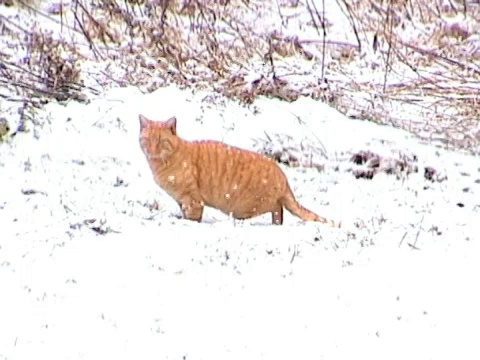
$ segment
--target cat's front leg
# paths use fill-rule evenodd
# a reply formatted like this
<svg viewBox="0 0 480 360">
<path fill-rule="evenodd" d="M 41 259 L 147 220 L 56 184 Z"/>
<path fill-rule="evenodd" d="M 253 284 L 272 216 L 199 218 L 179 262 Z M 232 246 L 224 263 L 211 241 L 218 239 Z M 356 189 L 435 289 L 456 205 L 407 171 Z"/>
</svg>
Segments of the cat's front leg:
<svg viewBox="0 0 480 360">
<path fill-rule="evenodd" d="M 204 205 L 203 201 L 194 199 L 190 197 L 184 198 L 179 201 L 177 201 L 180 207 L 182 212 L 185 219 L 187 219 L 200 222 L 202 218 Z"/>
</svg>

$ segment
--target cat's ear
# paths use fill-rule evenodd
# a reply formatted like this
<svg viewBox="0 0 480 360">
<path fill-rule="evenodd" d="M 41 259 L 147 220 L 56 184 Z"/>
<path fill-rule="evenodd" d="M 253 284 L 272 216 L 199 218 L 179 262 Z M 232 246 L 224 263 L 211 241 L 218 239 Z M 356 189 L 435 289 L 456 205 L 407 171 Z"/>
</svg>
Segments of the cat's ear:
<svg viewBox="0 0 480 360">
<path fill-rule="evenodd" d="M 140 129 L 144 129 L 146 126 L 147 128 L 147 126 L 150 121 L 150 120 L 143 115 L 141 114 L 139 114 Z"/>
<path fill-rule="evenodd" d="M 176 121 L 177 121 L 175 116 L 173 116 L 165 122 L 165 127 L 171 130 L 172 134 L 175 135 L 176 135 L 177 131 L 176 130 Z"/>
</svg>

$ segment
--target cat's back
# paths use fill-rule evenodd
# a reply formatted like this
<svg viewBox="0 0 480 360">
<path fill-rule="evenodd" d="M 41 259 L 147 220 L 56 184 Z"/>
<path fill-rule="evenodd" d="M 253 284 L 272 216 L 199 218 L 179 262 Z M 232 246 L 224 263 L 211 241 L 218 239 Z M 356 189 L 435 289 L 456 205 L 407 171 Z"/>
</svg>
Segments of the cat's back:
<svg viewBox="0 0 480 360">
<path fill-rule="evenodd" d="M 226 144 L 222 142 L 210 140 L 191 142 L 195 149 L 197 161 L 205 171 L 212 172 L 215 174 L 226 174 L 232 172 L 238 172 L 255 173 L 266 175 L 267 171 L 275 173 L 279 172 L 283 174 L 274 160 L 258 153 Z"/>
<path fill-rule="evenodd" d="M 287 180 L 283 172 L 274 160 L 257 153 L 220 142 L 211 141 L 199 141 L 191 143 L 197 165 L 198 185 L 206 203 L 221 208 L 228 208 L 228 204 L 238 204 L 245 201 L 245 197 L 275 198 L 283 194 L 287 185 Z"/>
</svg>

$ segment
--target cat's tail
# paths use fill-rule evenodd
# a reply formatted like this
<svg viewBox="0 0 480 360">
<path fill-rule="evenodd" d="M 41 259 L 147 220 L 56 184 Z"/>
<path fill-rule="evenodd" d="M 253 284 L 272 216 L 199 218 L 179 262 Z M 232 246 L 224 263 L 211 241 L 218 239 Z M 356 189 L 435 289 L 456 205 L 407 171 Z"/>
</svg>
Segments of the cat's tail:
<svg viewBox="0 0 480 360">
<path fill-rule="evenodd" d="M 287 187 L 286 193 L 282 199 L 283 205 L 286 209 L 294 215 L 306 221 L 315 221 L 325 223 L 331 226 L 336 227 L 340 227 L 340 223 L 337 224 L 333 221 L 320 216 L 316 214 L 308 209 L 304 207 L 296 200 L 294 195 L 292 191 L 288 185 Z"/>
</svg>

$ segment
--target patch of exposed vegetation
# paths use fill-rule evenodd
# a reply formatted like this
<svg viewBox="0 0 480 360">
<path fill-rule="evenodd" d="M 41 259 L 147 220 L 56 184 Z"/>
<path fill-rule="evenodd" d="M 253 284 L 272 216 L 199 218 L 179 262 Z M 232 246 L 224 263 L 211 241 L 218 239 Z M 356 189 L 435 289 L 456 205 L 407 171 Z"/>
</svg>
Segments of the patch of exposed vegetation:
<svg viewBox="0 0 480 360">
<path fill-rule="evenodd" d="M 0 95 L 33 107 L 51 100 L 84 100 L 110 86 L 139 85 L 147 92 L 170 83 L 194 89 L 209 88 L 249 104 L 261 95 L 292 101 L 302 96 L 312 97 L 329 103 L 350 117 L 365 118 L 403 128 L 429 140 L 438 140 L 449 146 L 479 151 L 480 85 L 480 5 L 467 1 L 421 0 L 417 1 L 335 0 L 326 4 L 309 0 L 269 0 L 261 1 L 239 0 L 174 0 L 158 1 L 136 0 L 80 0 L 45 2 L 0 0 L 0 8 L 21 3 L 20 13 L 29 11 L 29 20 L 25 23 L 25 16 L 0 15 L 3 25 L 0 36 L 5 46 L 0 51 L 0 84 L 7 90 Z M 17 50 L 7 51 L 12 44 L 16 44 Z M 336 16 L 333 8 L 340 9 Z"/>
</svg>

